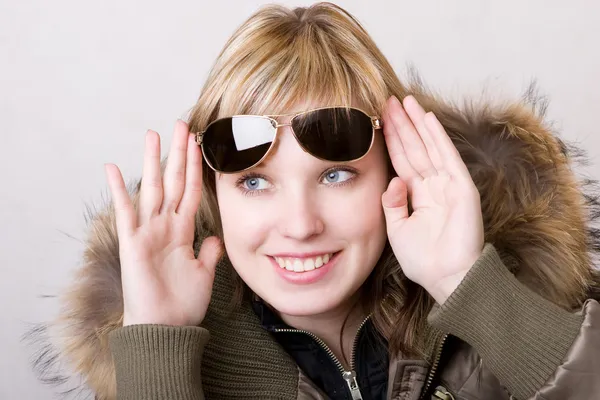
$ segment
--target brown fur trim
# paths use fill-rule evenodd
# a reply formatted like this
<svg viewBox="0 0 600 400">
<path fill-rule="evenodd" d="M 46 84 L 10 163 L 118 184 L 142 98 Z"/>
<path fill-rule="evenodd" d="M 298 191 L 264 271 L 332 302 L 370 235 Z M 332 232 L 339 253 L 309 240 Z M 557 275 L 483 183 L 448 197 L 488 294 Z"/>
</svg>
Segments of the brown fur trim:
<svg viewBox="0 0 600 400">
<path fill-rule="evenodd" d="M 418 84 L 411 89 L 426 109 L 434 111 L 458 148 L 481 194 L 486 241 L 493 243 L 502 255 L 508 266 L 521 281 L 546 298 L 568 309 L 578 308 L 588 295 L 598 296 L 600 292 L 600 274 L 593 271 L 593 255 L 600 252 L 600 235 L 595 223 L 600 215 L 598 197 L 592 190 L 596 182 L 577 180 L 572 171 L 573 164 L 584 157 L 566 144 L 543 122 L 544 103 L 530 89 L 524 100 L 499 105 L 466 103 L 459 107 L 434 97 Z M 100 211 L 88 209 L 90 228 L 82 265 L 69 292 L 62 296 L 64 308 L 59 319 L 50 324 L 60 337 L 60 346 L 41 354 L 37 365 L 48 367 L 59 360 L 66 360 L 76 372 L 85 377 L 86 383 L 102 400 L 115 398 L 115 381 L 113 365 L 107 342 L 107 334 L 122 324 L 122 300 L 118 246 L 113 213 L 110 206 L 103 206 Z M 43 327 L 31 332 L 44 333 Z M 138 189 L 131 187 L 134 197 Z M 212 309 L 215 315 L 223 311 Z"/>
</svg>

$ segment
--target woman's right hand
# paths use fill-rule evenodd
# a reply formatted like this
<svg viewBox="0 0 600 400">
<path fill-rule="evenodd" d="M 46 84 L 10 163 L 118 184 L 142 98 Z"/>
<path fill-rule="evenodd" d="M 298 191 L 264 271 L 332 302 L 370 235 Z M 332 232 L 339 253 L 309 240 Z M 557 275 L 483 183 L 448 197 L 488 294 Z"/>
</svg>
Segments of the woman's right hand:
<svg viewBox="0 0 600 400">
<path fill-rule="evenodd" d="M 222 253 L 221 241 L 215 237 L 206 238 L 202 244 L 197 259 L 194 254 L 193 245 L 196 212 L 201 201 L 202 183 L 202 160 L 201 152 L 185 122 L 178 120 L 175 128 L 164 176 L 161 176 L 160 155 L 160 136 L 150 129 L 146 134 L 143 172 L 138 207 L 134 207 L 119 168 L 113 164 L 105 164 L 105 170 L 114 205 L 118 236 L 124 306 L 124 326 L 133 324 L 198 325 L 203 321 L 211 296 L 216 265 Z"/>
</svg>

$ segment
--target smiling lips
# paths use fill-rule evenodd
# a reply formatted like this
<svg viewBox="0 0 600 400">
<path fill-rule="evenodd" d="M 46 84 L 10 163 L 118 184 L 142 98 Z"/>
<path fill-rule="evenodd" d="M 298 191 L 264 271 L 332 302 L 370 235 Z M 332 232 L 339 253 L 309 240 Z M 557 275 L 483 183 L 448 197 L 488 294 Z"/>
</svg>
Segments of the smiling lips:
<svg viewBox="0 0 600 400">
<path fill-rule="evenodd" d="M 333 255 L 332 253 L 325 254 L 313 257 L 296 258 L 292 257 L 274 257 L 277 263 L 281 269 L 285 269 L 289 271 L 298 272 L 303 272 L 310 271 L 321 268 L 323 265 L 327 264 Z"/>
</svg>

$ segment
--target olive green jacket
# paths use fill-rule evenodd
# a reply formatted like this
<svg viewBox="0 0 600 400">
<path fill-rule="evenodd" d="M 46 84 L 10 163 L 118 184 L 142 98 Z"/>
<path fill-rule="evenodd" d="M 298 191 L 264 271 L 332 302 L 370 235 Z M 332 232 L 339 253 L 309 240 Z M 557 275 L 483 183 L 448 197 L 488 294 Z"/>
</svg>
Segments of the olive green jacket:
<svg viewBox="0 0 600 400">
<path fill-rule="evenodd" d="M 432 329 L 429 333 L 435 346 L 432 362 L 396 357 L 390 362 L 387 399 L 419 399 L 433 379 L 438 387 L 431 399 L 463 399 L 508 400 L 511 394 L 518 399 L 591 399 L 600 394 L 600 305 L 594 300 L 587 301 L 581 313 L 570 313 L 563 310 L 530 291 L 508 272 L 493 246 L 487 245 L 483 254 L 464 280 L 443 306 L 434 308 L 429 317 L 431 324 L 441 332 Z M 111 333 L 110 340 L 116 367 L 117 398 L 121 400 L 146 399 L 173 399 L 182 400 L 224 398 L 328 399 L 303 373 L 263 329 L 250 307 L 245 307 L 229 320 L 223 322 L 213 315 L 209 316 L 210 331 L 202 327 L 176 327 L 153 325 L 141 325 L 119 328 Z M 447 332 L 460 338 L 448 351 L 450 358 L 439 371 L 436 367 L 448 338 L 442 332 Z M 227 297 L 216 298 L 214 305 L 226 307 Z M 216 293 L 221 293 L 223 286 L 217 286 Z M 211 347 L 211 336 L 218 336 Z"/>
<path fill-rule="evenodd" d="M 577 180 L 571 168 L 580 155 L 553 134 L 541 117 L 543 108 L 537 101 L 470 105 L 458 109 L 415 88 L 416 97 L 425 108 L 434 111 L 450 135 L 479 189 L 485 226 L 486 247 L 483 254 L 454 293 L 442 306 L 434 306 L 428 317 L 428 329 L 422 333 L 425 339 L 424 360 L 390 357 L 388 399 L 418 399 L 431 385 L 440 386 L 435 395 L 442 398 L 494 400 L 501 399 L 600 399 L 600 307 L 596 301 L 598 280 L 593 261 L 600 249 L 600 240 L 591 223 L 600 216 L 598 199 L 593 194 L 591 183 Z M 48 381 L 53 362 L 69 365 L 98 399 L 325 399 L 289 356 L 262 327 L 248 304 L 229 312 L 233 287 L 230 277 L 231 267 L 225 260 L 218 266 L 211 303 L 202 327 L 134 326 L 122 328 L 123 305 L 114 211 L 109 205 L 89 210 L 90 229 L 81 266 L 71 288 L 61 296 L 65 308 L 47 330 L 42 326 L 35 332 L 50 335 L 39 340 L 49 344 L 38 361 L 39 373 Z M 136 200 L 139 180 L 130 187 Z M 68 385 L 59 375 L 53 382 Z M 198 222 L 198 242 L 204 234 Z"/>
</svg>

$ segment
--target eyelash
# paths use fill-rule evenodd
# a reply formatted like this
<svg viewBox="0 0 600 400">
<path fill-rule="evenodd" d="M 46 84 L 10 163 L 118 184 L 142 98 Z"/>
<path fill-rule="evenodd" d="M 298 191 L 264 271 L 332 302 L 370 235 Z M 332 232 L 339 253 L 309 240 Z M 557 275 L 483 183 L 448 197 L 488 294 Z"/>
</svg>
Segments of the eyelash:
<svg viewBox="0 0 600 400">
<path fill-rule="evenodd" d="M 336 183 L 329 183 L 328 186 L 339 187 L 353 184 L 359 173 L 359 172 L 353 168 L 346 166 L 339 166 L 334 166 L 325 171 L 321 176 L 321 180 L 329 174 L 328 173 L 341 171 L 351 173 L 353 176 L 346 180 L 342 182 Z"/>
<path fill-rule="evenodd" d="M 324 179 L 329 173 L 333 172 L 342 171 L 351 173 L 353 176 L 345 181 L 337 183 L 329 183 L 328 186 L 336 187 L 340 187 L 353 184 L 355 180 L 359 174 L 359 172 L 353 168 L 346 166 L 334 166 L 323 172 L 320 178 L 320 181 Z M 243 195 L 248 196 L 255 196 L 259 194 L 266 189 L 254 190 L 249 190 L 244 187 L 244 183 L 248 180 L 253 178 L 257 178 L 261 179 L 268 180 L 267 177 L 261 174 L 253 173 L 246 173 L 238 178 L 235 185 L 241 190 Z"/>
<path fill-rule="evenodd" d="M 250 179 L 254 178 L 258 178 L 267 180 L 266 176 L 260 174 L 252 173 L 246 173 L 239 177 L 236 182 L 236 187 L 237 187 L 241 190 L 243 195 L 248 196 L 255 196 L 259 194 L 265 189 L 259 190 L 249 190 L 244 187 L 244 182 L 245 182 Z"/>
</svg>

